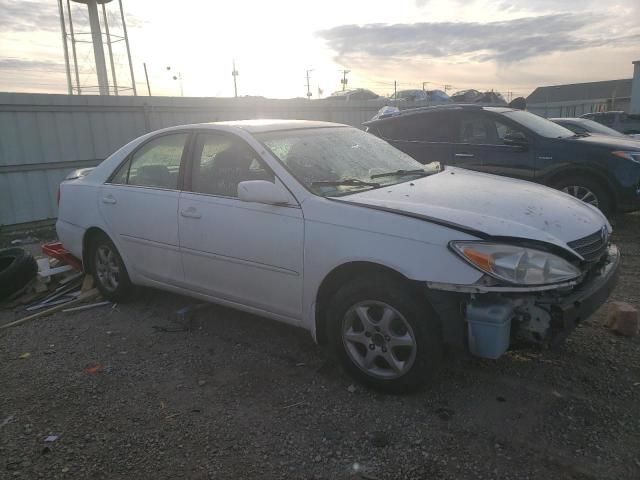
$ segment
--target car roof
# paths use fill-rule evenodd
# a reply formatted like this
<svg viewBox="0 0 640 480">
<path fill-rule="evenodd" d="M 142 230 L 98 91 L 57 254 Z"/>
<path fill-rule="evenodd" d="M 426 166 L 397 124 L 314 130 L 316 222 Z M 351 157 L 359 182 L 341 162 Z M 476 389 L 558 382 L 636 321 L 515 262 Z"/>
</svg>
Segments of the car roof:
<svg viewBox="0 0 640 480">
<path fill-rule="evenodd" d="M 458 110 L 485 110 L 500 113 L 515 111 L 516 109 L 508 107 L 487 106 L 475 104 L 465 104 L 460 103 L 456 104 L 452 104 L 438 105 L 414 108 L 407 109 L 392 113 L 373 120 L 368 121 L 363 123 L 364 126 L 387 121 L 397 118 L 439 111 Z"/>
<path fill-rule="evenodd" d="M 220 126 L 229 127 L 236 129 L 243 130 L 253 134 L 258 133 L 289 130 L 306 129 L 334 127 L 347 127 L 347 125 L 336 123 L 320 121 L 297 120 L 279 119 L 257 119 L 253 120 L 243 120 L 214 122 L 175 126 L 170 129 L 201 128 L 214 128 Z"/>
</svg>

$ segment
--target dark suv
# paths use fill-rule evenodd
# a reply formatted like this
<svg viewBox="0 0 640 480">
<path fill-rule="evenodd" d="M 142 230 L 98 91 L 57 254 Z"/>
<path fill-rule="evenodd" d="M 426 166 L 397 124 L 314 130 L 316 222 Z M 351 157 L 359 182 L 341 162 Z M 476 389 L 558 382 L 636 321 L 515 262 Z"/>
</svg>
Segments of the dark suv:
<svg viewBox="0 0 640 480">
<path fill-rule="evenodd" d="M 368 131 L 384 139 L 423 163 L 438 161 L 443 164 L 533 181 L 557 188 L 599 208 L 604 212 L 640 210 L 640 145 L 637 141 L 587 134 L 575 134 L 570 130 L 529 112 L 501 107 L 486 107 L 475 105 L 448 105 L 412 109 L 386 114 L 365 123 Z"/>
</svg>

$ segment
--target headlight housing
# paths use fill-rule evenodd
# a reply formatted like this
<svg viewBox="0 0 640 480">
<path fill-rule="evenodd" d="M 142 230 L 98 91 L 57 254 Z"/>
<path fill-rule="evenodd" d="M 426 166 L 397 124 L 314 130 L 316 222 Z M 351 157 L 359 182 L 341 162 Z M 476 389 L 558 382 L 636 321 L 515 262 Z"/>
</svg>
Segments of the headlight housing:
<svg viewBox="0 0 640 480">
<path fill-rule="evenodd" d="M 574 279 L 580 276 L 581 272 L 577 267 L 556 255 L 543 251 L 506 244 L 478 241 L 452 241 L 449 246 L 465 260 L 476 268 L 495 278 L 511 284 L 524 285 L 541 285 L 557 283 Z"/>
<path fill-rule="evenodd" d="M 633 161 L 637 163 L 640 163 L 640 151 L 612 151 L 611 153 L 616 156 L 625 159 Z"/>
</svg>

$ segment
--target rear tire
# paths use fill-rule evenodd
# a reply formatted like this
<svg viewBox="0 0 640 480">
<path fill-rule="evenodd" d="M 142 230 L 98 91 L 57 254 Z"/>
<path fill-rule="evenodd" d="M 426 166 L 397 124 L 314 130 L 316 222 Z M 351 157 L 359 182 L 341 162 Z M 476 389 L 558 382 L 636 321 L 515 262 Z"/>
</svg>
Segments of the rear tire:
<svg viewBox="0 0 640 480">
<path fill-rule="evenodd" d="M 566 178 L 554 183 L 553 187 L 592 205 L 597 207 L 605 214 L 611 213 L 613 206 L 613 201 L 608 191 L 597 181 L 585 176 L 575 175 Z"/>
<path fill-rule="evenodd" d="M 133 292 L 133 286 L 130 280 L 124 263 L 117 249 L 108 236 L 101 234 L 93 239 L 91 243 L 90 258 L 91 272 L 94 277 L 95 285 L 105 299 L 116 302 L 123 302 L 129 299 Z"/>
<path fill-rule="evenodd" d="M 438 372 L 443 352 L 443 343 L 435 314 L 424 299 L 408 285 L 388 275 L 377 274 L 359 277 L 341 287 L 331 300 L 327 310 L 327 333 L 335 354 L 346 371 L 361 383 L 386 392 L 404 393 L 420 389 Z"/>
</svg>

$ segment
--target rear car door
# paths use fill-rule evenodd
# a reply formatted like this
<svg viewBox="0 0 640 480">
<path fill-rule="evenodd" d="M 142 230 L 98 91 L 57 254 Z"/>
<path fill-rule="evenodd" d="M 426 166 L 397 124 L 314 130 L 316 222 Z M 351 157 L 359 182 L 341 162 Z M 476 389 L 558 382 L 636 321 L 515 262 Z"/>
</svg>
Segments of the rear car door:
<svg viewBox="0 0 640 480">
<path fill-rule="evenodd" d="M 527 134 L 513 122 L 496 115 L 483 111 L 463 111 L 457 112 L 459 120 L 456 126 L 457 130 L 457 142 L 453 145 L 452 160 L 453 164 L 460 167 L 494 174 L 526 179 L 533 179 L 535 172 L 531 145 L 522 146 L 505 143 L 505 136 L 510 135 L 521 135 L 527 138 Z"/>
<path fill-rule="evenodd" d="M 185 131 L 160 134 L 150 139 L 133 151 L 108 182 L 101 187 L 99 198 L 99 209 L 109 227 L 112 238 L 123 256 L 128 268 L 132 268 L 140 275 L 152 281 L 176 284 L 183 280 L 182 260 L 179 252 L 177 211 L 185 146 L 190 133 Z"/>
<path fill-rule="evenodd" d="M 280 182 L 258 154 L 245 141 L 233 134 L 214 131 L 201 131 L 195 136 L 188 171 L 185 177 L 185 191 L 180 194 L 179 211 L 180 244 L 185 272 L 185 281 L 191 289 L 228 301 L 250 306 L 295 320 L 300 318 L 302 310 L 302 282 L 304 223 L 301 209 L 292 195 L 288 205 L 270 205 L 241 201 L 237 196 L 238 183 L 248 180 L 261 180 Z"/>
<path fill-rule="evenodd" d="M 433 162 L 449 163 L 451 155 L 452 127 L 452 119 L 451 112 L 442 111 L 417 114 L 412 114 L 394 118 L 375 126 L 380 137 L 387 141 L 397 148 L 408 154 L 421 163 L 426 164 Z"/>
</svg>

